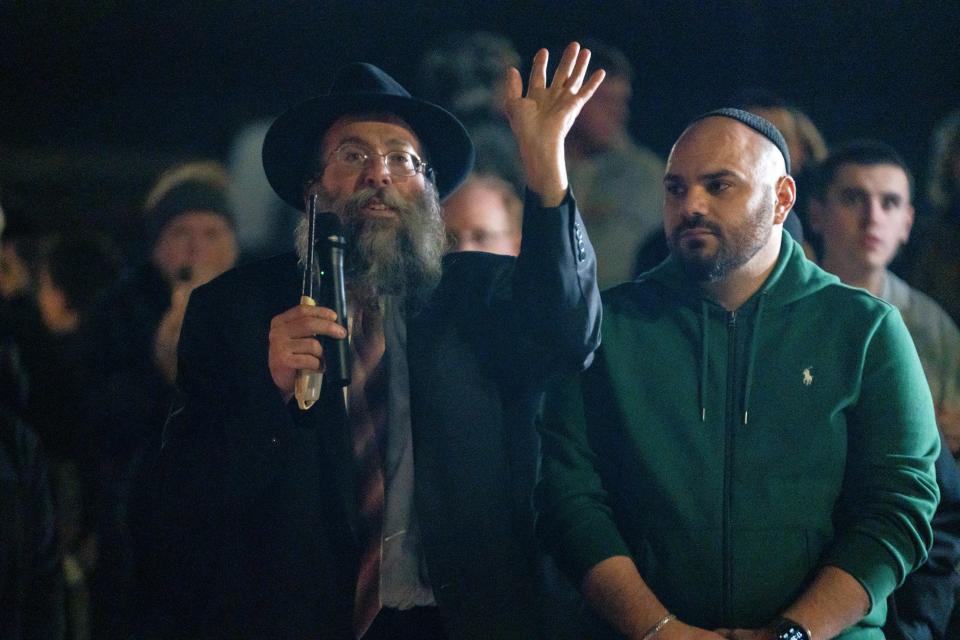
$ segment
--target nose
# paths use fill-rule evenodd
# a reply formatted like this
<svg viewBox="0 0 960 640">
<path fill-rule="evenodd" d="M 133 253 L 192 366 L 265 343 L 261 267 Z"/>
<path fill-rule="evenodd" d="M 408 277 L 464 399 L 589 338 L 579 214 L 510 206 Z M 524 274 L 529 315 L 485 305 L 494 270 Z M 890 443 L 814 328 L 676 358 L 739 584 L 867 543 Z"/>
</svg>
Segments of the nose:
<svg viewBox="0 0 960 640">
<path fill-rule="evenodd" d="M 885 216 L 882 205 L 878 198 L 870 198 L 863 206 L 863 223 L 865 227 L 873 226 L 879 223 L 884 215 Z"/>
<path fill-rule="evenodd" d="M 687 190 L 683 197 L 680 200 L 680 209 L 682 214 L 686 217 L 691 217 L 704 216 L 707 210 L 704 190 L 696 186 Z"/>
<path fill-rule="evenodd" d="M 392 183 L 392 177 L 387 168 L 385 158 L 375 155 L 370 156 L 361 174 L 364 184 L 372 187 L 379 188 L 387 186 Z"/>
</svg>

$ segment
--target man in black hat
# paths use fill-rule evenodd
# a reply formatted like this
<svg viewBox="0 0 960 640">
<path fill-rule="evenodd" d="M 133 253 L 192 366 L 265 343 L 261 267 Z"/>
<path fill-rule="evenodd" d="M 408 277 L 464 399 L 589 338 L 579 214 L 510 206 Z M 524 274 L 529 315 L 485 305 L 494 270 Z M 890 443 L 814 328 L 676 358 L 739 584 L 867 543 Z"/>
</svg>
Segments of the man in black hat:
<svg viewBox="0 0 960 640">
<path fill-rule="evenodd" d="M 301 210 L 311 195 L 341 219 L 347 241 L 346 277 L 349 332 L 337 323 L 333 310 L 297 304 L 302 276 L 294 252 L 232 271 L 192 294 L 179 342 L 179 379 L 185 408 L 169 421 L 163 450 L 160 565 L 166 588 L 160 601 L 169 635 L 179 637 L 442 638 L 534 638 L 543 633 L 531 497 L 537 466 L 537 439 L 531 423 L 541 385 L 551 373 L 585 367 L 599 341 L 599 307 L 593 254 L 567 186 L 562 142 L 578 112 L 602 80 L 602 71 L 585 78 L 590 53 L 571 43 L 548 84 L 545 49 L 536 54 L 526 97 L 518 71 L 511 70 L 507 106 L 529 184 L 520 258 L 463 252 L 442 258 L 445 248 L 439 201 L 457 187 L 471 169 L 474 148 L 459 121 L 441 108 L 414 98 L 380 69 L 364 63 L 342 68 L 327 95 L 302 103 L 276 119 L 262 149 L 266 173 L 277 194 Z M 352 379 L 345 389 L 327 383 L 308 411 L 293 400 L 297 371 L 323 372 L 325 360 L 319 337 L 341 339 L 349 333 Z M 301 255 L 310 241 L 301 234 Z"/>
</svg>

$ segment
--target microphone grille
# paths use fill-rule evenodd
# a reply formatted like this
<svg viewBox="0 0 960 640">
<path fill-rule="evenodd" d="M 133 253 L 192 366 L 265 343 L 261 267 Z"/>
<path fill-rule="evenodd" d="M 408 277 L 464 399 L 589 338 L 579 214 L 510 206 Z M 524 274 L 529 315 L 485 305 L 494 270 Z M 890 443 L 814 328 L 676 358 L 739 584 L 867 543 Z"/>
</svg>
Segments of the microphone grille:
<svg viewBox="0 0 960 640">
<path fill-rule="evenodd" d="M 316 219 L 316 229 L 318 238 L 325 238 L 333 235 L 340 236 L 343 234 L 341 219 L 334 213 L 328 211 L 318 213 Z"/>
</svg>

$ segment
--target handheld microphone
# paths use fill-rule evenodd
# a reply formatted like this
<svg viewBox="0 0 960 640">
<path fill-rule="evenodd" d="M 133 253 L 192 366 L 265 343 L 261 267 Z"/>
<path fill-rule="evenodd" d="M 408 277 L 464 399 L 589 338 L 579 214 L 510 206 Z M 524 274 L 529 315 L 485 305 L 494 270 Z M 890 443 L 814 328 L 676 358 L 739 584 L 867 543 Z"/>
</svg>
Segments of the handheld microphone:
<svg viewBox="0 0 960 640">
<path fill-rule="evenodd" d="M 317 250 L 320 252 L 321 280 L 319 304 L 335 311 L 337 315 L 337 323 L 349 331 L 344 274 L 344 259 L 346 242 L 339 217 L 329 212 L 322 212 L 317 216 L 318 244 Z M 323 345 L 325 366 L 324 375 L 325 381 L 334 386 L 348 386 L 351 378 L 351 367 L 348 338 L 323 337 L 321 341 Z"/>
</svg>

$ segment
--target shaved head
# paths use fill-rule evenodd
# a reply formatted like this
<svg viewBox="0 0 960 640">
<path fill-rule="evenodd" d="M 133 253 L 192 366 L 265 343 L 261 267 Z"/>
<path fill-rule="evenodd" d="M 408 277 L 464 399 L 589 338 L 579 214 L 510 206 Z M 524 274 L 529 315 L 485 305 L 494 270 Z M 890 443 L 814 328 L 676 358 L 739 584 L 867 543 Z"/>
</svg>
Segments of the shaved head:
<svg viewBox="0 0 960 640">
<path fill-rule="evenodd" d="M 726 151 L 740 156 L 744 161 L 744 166 L 756 176 L 774 186 L 778 178 L 787 174 L 786 160 L 776 145 L 765 136 L 737 120 L 721 116 L 711 116 L 696 121 L 687 127 L 672 148 L 668 162 L 667 172 L 669 175 L 671 162 L 679 149 L 683 153 L 698 147 L 694 142 L 710 140 L 712 144 L 721 144 Z"/>
<path fill-rule="evenodd" d="M 780 228 L 795 199 L 795 186 L 787 171 L 787 159 L 779 147 L 767 136 L 736 118 L 724 115 L 708 115 L 688 125 L 671 150 L 664 179 L 665 192 L 664 225 L 671 252 L 680 261 L 691 280 L 703 283 L 718 283 L 739 272 L 762 275 L 775 261 L 780 248 Z"/>
</svg>

